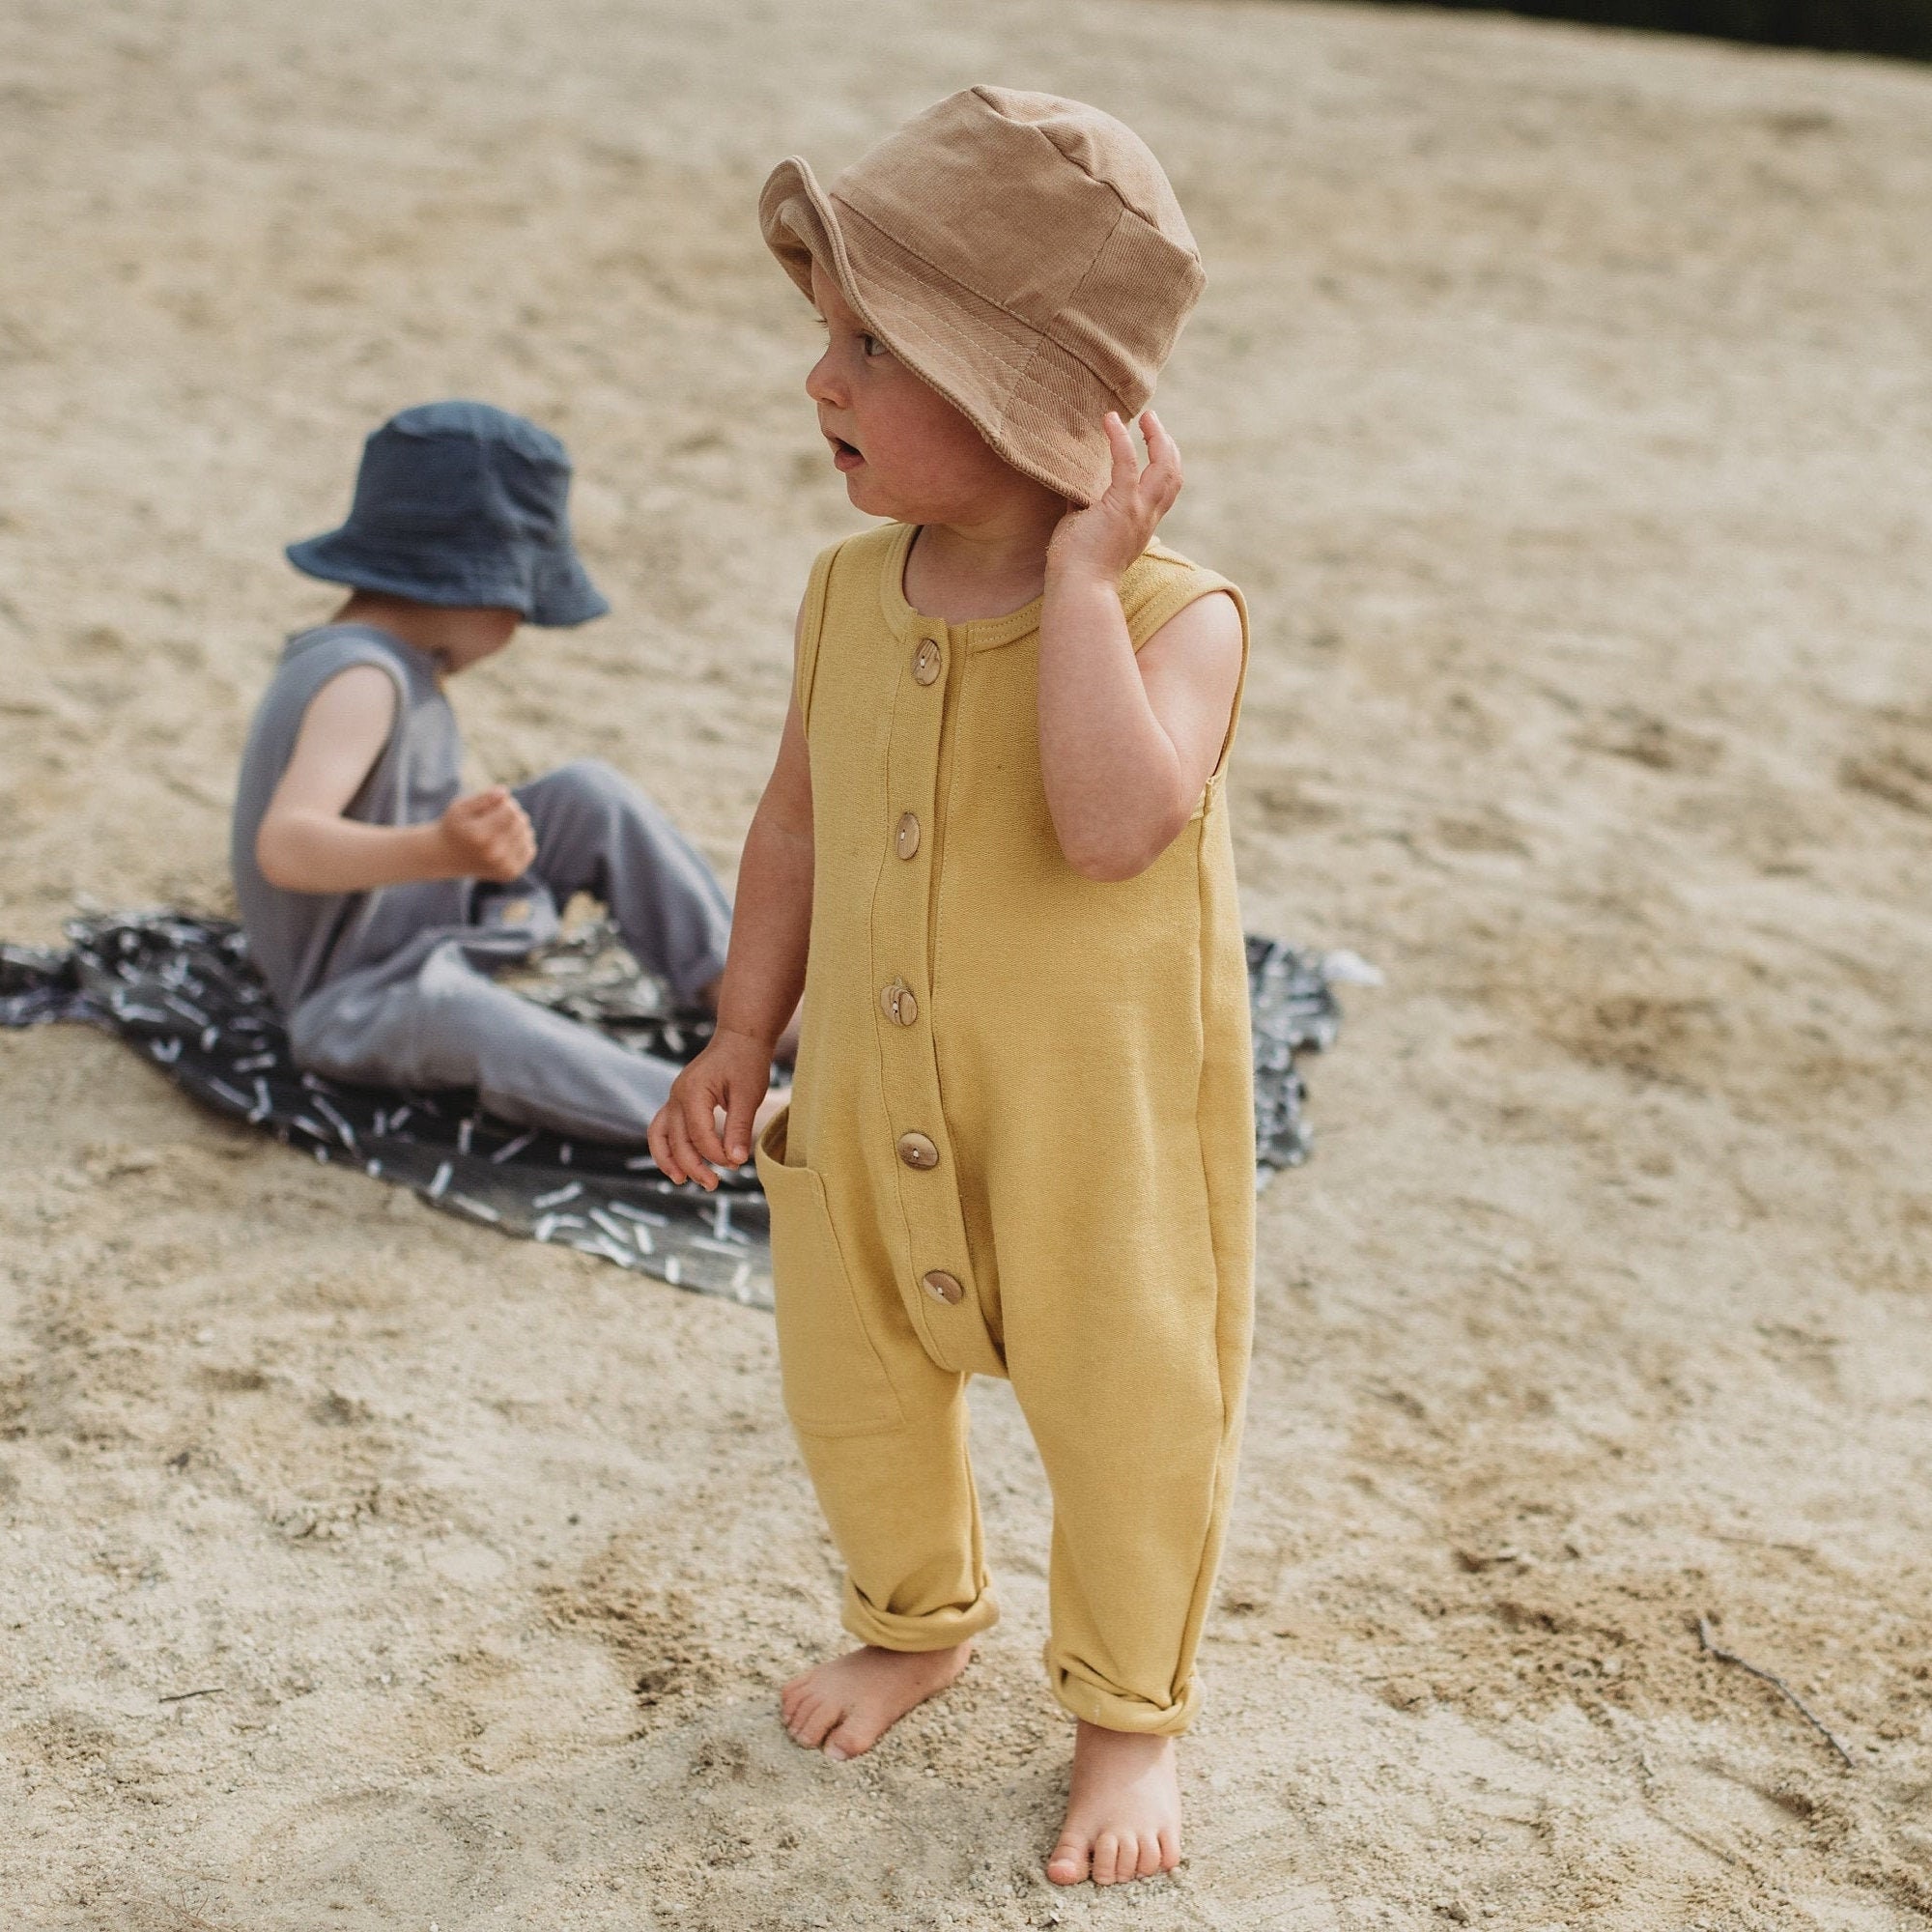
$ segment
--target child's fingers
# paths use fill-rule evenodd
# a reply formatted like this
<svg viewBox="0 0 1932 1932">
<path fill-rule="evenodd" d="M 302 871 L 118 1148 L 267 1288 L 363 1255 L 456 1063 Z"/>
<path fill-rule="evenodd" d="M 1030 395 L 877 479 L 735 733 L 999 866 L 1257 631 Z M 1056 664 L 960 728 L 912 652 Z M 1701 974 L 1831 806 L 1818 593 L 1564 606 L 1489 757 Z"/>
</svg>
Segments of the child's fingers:
<svg viewBox="0 0 1932 1932">
<path fill-rule="evenodd" d="M 704 1162 L 715 1166 L 728 1166 L 734 1164 L 729 1160 L 718 1124 L 719 1095 L 714 1085 L 694 1094 L 686 1111 L 686 1119 L 692 1146 Z"/>
<path fill-rule="evenodd" d="M 686 1107 L 673 1101 L 668 1130 L 668 1149 L 674 1168 L 672 1179 L 693 1181 L 709 1191 L 717 1186 L 717 1176 L 694 1150 Z"/>
<path fill-rule="evenodd" d="M 500 881 L 514 880 L 526 870 L 537 851 L 536 837 L 521 805 L 507 793 L 501 793 L 478 806 L 474 801 L 460 802 L 472 808 L 464 814 L 461 830 L 488 875 Z"/>
<path fill-rule="evenodd" d="M 1118 412 L 1109 411 L 1103 418 L 1103 428 L 1109 443 L 1112 465 L 1109 494 L 1120 491 L 1131 496 L 1138 482 L 1139 467 L 1131 438 Z"/>
<path fill-rule="evenodd" d="M 458 799 L 449 809 L 451 814 L 467 821 L 485 822 L 506 804 L 515 804 L 504 786 L 495 785 Z"/>
<path fill-rule="evenodd" d="M 729 1089 L 724 1138 L 724 1143 L 731 1166 L 742 1166 L 751 1156 L 752 1134 L 757 1103 L 749 1083 L 737 1082 Z"/>
<path fill-rule="evenodd" d="M 674 1086 L 670 1096 L 654 1119 L 648 1135 L 654 1157 L 663 1171 L 673 1180 L 684 1181 L 694 1178 L 695 1157 L 682 1131 L 685 1095 Z"/>
<path fill-rule="evenodd" d="M 1153 411 L 1148 410 L 1139 420 L 1148 446 L 1150 464 L 1140 482 L 1144 491 L 1151 490 L 1163 515 L 1178 497 L 1182 484 L 1180 456 L 1178 446 Z"/>
<path fill-rule="evenodd" d="M 659 1109 L 648 1126 L 646 1138 L 649 1151 L 660 1171 L 674 1181 L 684 1179 L 683 1174 L 679 1171 L 669 1145 L 668 1124 L 674 1113 L 675 1103 L 673 1099 Z"/>
</svg>

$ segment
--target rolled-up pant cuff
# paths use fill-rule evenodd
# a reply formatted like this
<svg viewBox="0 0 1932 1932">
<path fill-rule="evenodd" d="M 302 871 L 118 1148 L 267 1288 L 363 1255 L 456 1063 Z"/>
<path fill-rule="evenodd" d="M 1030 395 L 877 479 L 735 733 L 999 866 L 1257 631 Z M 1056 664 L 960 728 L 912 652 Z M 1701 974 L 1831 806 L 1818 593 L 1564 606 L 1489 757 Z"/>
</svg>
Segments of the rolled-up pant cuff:
<svg viewBox="0 0 1932 1932">
<path fill-rule="evenodd" d="M 1070 1714 L 1100 1728 L 1142 1735 L 1179 1735 L 1189 1727 L 1198 1710 L 1199 1694 L 1196 1683 L 1191 1678 L 1174 1701 L 1164 1705 L 1126 1695 L 1074 1675 L 1055 1661 L 1049 1648 L 1046 1660 L 1050 1688 L 1057 1701 Z"/>
<path fill-rule="evenodd" d="M 900 1652 L 926 1652 L 950 1648 L 985 1631 L 998 1620 L 999 1610 L 990 1589 L 982 1588 L 977 1600 L 964 1606 L 951 1606 L 920 1616 L 907 1616 L 878 1609 L 862 1597 L 848 1577 L 844 1583 L 841 1620 L 845 1629 L 865 1644 Z"/>
</svg>

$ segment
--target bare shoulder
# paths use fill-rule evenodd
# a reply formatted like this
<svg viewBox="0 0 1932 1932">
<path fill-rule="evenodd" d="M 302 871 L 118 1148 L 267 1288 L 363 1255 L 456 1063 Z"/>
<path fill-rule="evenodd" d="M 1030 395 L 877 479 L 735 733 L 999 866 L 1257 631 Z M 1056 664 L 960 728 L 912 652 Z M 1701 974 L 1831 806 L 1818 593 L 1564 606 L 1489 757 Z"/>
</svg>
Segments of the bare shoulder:
<svg viewBox="0 0 1932 1932">
<path fill-rule="evenodd" d="M 1244 627 L 1240 608 L 1227 592 L 1216 588 L 1185 604 L 1154 631 L 1137 656 L 1149 703 L 1179 755 L 1186 794 L 1195 796 L 1216 767 L 1228 741 L 1243 664 Z"/>
<path fill-rule="evenodd" d="M 326 681 L 312 697 L 303 716 L 302 734 L 305 738 L 312 731 L 361 735 L 374 728 L 386 737 L 397 714 L 399 699 L 394 679 L 379 666 L 365 663 L 349 666 Z"/>
<path fill-rule="evenodd" d="M 324 809 L 339 810 L 384 751 L 395 725 L 400 702 L 395 683 L 386 671 L 370 663 L 347 667 L 322 685 L 305 708 L 292 755 L 276 794 L 278 803 L 330 801 Z"/>
<path fill-rule="evenodd" d="M 1235 598 L 1224 589 L 1214 589 L 1191 600 L 1157 627 L 1138 652 L 1145 676 L 1156 675 L 1160 670 L 1180 671 L 1212 684 L 1227 680 L 1232 695 L 1232 679 L 1238 674 L 1243 645 L 1243 621 Z"/>
</svg>

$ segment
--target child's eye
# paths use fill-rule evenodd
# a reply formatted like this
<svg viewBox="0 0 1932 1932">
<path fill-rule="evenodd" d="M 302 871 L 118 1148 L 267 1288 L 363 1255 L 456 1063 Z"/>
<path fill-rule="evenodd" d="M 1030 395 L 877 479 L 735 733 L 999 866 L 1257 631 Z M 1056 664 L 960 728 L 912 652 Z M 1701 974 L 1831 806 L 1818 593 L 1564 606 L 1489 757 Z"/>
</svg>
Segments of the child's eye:
<svg viewBox="0 0 1932 1932">
<path fill-rule="evenodd" d="M 862 333 L 860 339 L 864 355 L 868 358 L 883 355 L 889 353 L 885 345 L 876 337 L 868 333 Z"/>
</svg>

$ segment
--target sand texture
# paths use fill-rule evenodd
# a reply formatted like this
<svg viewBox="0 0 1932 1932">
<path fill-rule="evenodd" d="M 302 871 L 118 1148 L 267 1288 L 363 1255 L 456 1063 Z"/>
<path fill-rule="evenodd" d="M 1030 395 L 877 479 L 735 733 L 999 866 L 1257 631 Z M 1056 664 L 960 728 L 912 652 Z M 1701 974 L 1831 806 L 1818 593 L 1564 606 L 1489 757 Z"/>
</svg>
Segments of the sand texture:
<svg viewBox="0 0 1932 1932">
<path fill-rule="evenodd" d="M 536 413 L 574 444 L 583 542 L 618 611 L 582 634 L 529 637 L 456 688 L 479 776 L 509 780 L 588 753 L 639 775 L 729 869 L 782 715 L 791 611 L 815 548 L 855 526 L 799 392 L 814 331 L 752 219 L 763 170 L 790 151 L 834 168 L 908 110 L 976 78 L 1082 94 L 1129 117 L 1167 158 L 1213 276 L 1163 395 L 1191 474 L 1168 535 L 1247 586 L 1260 630 L 1234 794 L 1248 924 L 1378 962 L 1313 1088 L 1318 1157 L 1265 1195 L 1250 1436 L 1186 1776 L 1190 1856 L 1176 1880 L 1130 1894 L 1054 1894 L 1037 1873 L 1062 1798 L 1068 1732 L 1039 1681 L 1047 1499 L 1008 1391 L 982 1390 L 980 1465 L 1007 1618 L 958 1689 L 849 1768 L 798 1753 L 774 1723 L 774 1686 L 838 1639 L 832 1556 L 780 1412 L 769 1318 L 493 1235 L 210 1122 L 116 1042 L 68 1028 L 0 1037 L 0 1909 L 8 1927 L 389 1932 L 496 1928 L 1909 1928 L 1932 1917 L 1932 71 L 1442 14 L 1259 4 L 487 0 L 9 0 L 0 27 L 0 934 L 46 942 L 74 902 L 225 901 L 225 811 L 242 728 L 282 634 L 330 607 L 277 553 L 341 512 L 360 434 L 398 406 L 466 392 Z M 1698 1652 L 1700 1612 L 1725 1646 L 1782 1675 L 1850 1747 L 1850 1771 L 1774 1690 Z"/>
</svg>

